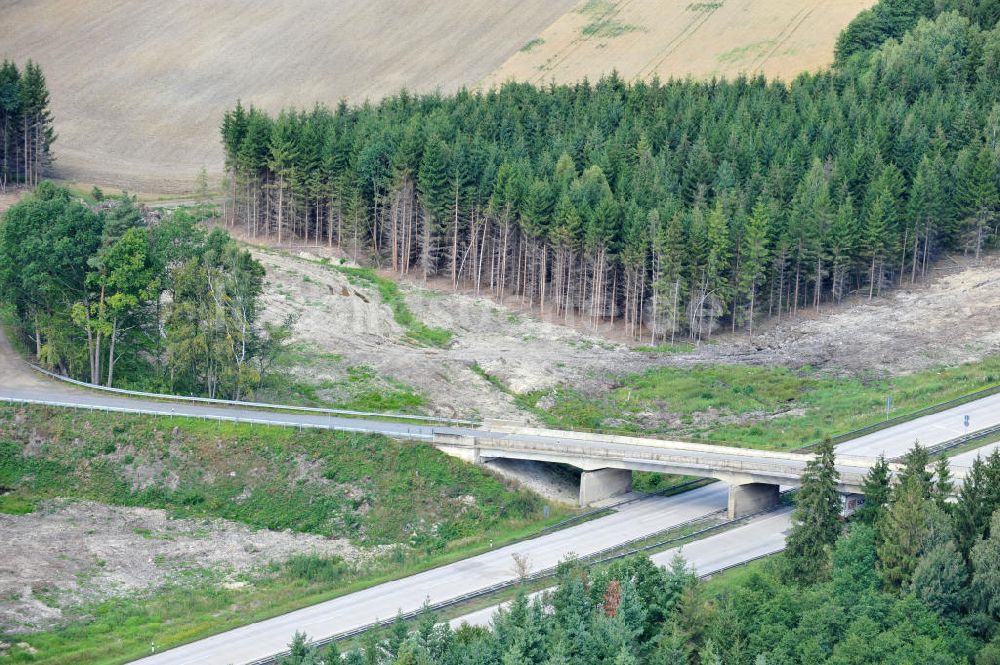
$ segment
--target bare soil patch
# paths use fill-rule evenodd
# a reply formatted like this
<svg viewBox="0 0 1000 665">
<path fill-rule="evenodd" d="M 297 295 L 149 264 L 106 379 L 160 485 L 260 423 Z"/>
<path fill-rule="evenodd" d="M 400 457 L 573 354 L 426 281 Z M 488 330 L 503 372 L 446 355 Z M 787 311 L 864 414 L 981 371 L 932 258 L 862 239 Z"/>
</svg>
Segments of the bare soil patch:
<svg viewBox="0 0 1000 665">
<path fill-rule="evenodd" d="M 941 259 L 929 280 L 915 284 L 905 284 L 872 301 L 858 297 L 842 305 L 821 307 L 820 311 L 804 310 L 797 317 L 768 321 L 751 342 L 743 335 L 721 337 L 718 344 L 704 346 L 698 353 L 677 357 L 678 362 L 717 362 L 796 367 L 807 365 L 842 374 L 906 374 L 935 367 L 975 361 L 1000 352 L 1000 256 L 988 255 L 978 263 L 961 255 Z"/>
<path fill-rule="evenodd" d="M 639 0 L 583 0 L 530 41 L 485 79 L 487 86 L 511 79 L 546 83 L 550 81 L 571 82 L 587 77 L 593 80 L 616 69 L 627 80 L 633 79 L 732 76 L 743 73 L 790 80 L 800 72 L 816 70 L 832 62 L 834 45 L 839 32 L 862 10 L 874 4 L 874 0 L 721 0 L 706 2 Z"/>
<path fill-rule="evenodd" d="M 164 510 L 115 507 L 88 501 L 53 500 L 42 503 L 36 512 L 19 516 L 0 514 L 0 599 L 0 632 L 14 633 L 48 628 L 61 621 L 65 612 L 85 603 L 128 594 L 147 593 L 168 584 L 183 584 L 189 580 L 209 579 L 221 584 L 252 584 L 253 574 L 271 562 L 281 562 L 298 553 L 341 558 L 356 563 L 369 555 L 345 541 L 286 531 L 255 530 L 237 523 L 224 520 L 171 519 Z"/>
<path fill-rule="evenodd" d="M 329 266 L 316 263 L 318 256 L 333 256 L 324 249 L 297 249 L 298 255 L 255 249 L 268 270 L 268 316 L 279 318 L 290 310 L 302 314 L 294 335 L 320 354 L 335 354 L 345 362 L 369 365 L 379 373 L 413 387 L 427 398 L 426 412 L 457 417 L 479 416 L 532 422 L 533 417 L 510 396 L 564 385 L 589 394 L 600 394 L 616 384 L 616 377 L 664 365 L 683 366 L 710 362 L 798 368 L 807 365 L 831 374 L 861 376 L 902 374 L 975 360 L 1000 352 L 1000 257 L 988 256 L 978 264 L 961 256 L 942 259 L 931 278 L 913 285 L 906 284 L 871 302 L 860 296 L 839 305 L 824 304 L 819 311 L 804 310 L 795 317 L 763 322 L 751 341 L 745 333 L 721 334 L 692 351 L 681 353 L 650 353 L 622 340 L 612 328 L 583 329 L 560 320 L 542 320 L 512 297 L 505 305 L 466 292 L 402 282 L 408 306 L 420 321 L 452 331 L 455 339 L 447 349 L 421 348 L 406 342 L 390 311 L 373 290 L 352 285 L 346 277 Z M 306 377 L 324 378 L 307 356 L 296 370 Z M 476 367 L 493 377 L 500 385 L 486 381 Z"/>
<path fill-rule="evenodd" d="M 292 313 L 298 317 L 293 340 L 312 350 L 292 372 L 315 382 L 339 378 L 343 367 L 360 365 L 372 368 L 380 375 L 410 386 L 426 398 L 426 412 L 447 417 L 474 417 L 530 420 L 530 415 L 520 409 L 510 395 L 482 377 L 474 368 L 478 367 L 499 380 L 511 392 L 520 393 L 547 388 L 564 382 L 604 384 L 615 371 L 640 369 L 651 358 L 631 352 L 627 346 L 514 311 L 473 294 L 438 291 L 409 283 L 402 283 L 408 307 L 420 321 L 455 333 L 449 348 L 420 347 L 410 343 L 376 290 L 353 282 L 331 265 L 317 263 L 318 256 L 330 257 L 324 249 L 299 250 L 297 254 L 255 248 L 254 254 L 268 269 L 265 316 L 277 321 Z M 343 359 L 339 369 L 331 370 L 329 362 L 315 362 L 333 355 Z"/>
</svg>

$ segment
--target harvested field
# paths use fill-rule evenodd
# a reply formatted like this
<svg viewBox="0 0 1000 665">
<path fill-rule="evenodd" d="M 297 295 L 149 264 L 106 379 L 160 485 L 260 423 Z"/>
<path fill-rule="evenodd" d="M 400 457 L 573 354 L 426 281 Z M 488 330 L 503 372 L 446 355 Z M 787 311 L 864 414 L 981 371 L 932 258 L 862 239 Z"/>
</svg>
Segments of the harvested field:
<svg viewBox="0 0 1000 665">
<path fill-rule="evenodd" d="M 572 0 L 519 0 L 503 3 L 444 0 L 432 3 L 399 3 L 388 0 L 360 0 L 275 3 L 258 0 L 187 0 L 153 3 L 130 0 L 110 4 L 93 0 L 17 0 L 0 3 L 0 57 L 39 61 L 48 77 L 57 134 L 57 175 L 63 178 L 148 192 L 188 191 L 203 164 L 214 177 L 222 173 L 222 154 L 217 131 L 223 112 L 239 99 L 273 111 L 292 105 L 308 107 L 318 101 L 333 105 L 343 98 L 358 102 L 407 88 L 424 93 L 473 85 L 573 5 Z"/>
<path fill-rule="evenodd" d="M 832 62 L 834 45 L 839 32 L 862 10 L 874 4 L 874 0 L 723 0 L 708 2 L 637 0 L 581 0 L 575 8 L 525 44 L 484 81 L 488 86 L 511 79 L 541 83 L 574 81 L 587 77 L 592 80 L 615 69 L 627 81 L 632 79 L 734 76 L 744 72 L 789 80 L 801 72 L 815 70 Z"/>
</svg>

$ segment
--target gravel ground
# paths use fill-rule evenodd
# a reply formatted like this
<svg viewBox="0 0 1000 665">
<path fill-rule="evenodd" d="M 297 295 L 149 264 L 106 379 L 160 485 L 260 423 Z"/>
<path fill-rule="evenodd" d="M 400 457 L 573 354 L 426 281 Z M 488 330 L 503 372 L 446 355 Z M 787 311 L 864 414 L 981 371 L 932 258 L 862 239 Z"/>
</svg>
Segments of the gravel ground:
<svg viewBox="0 0 1000 665">
<path fill-rule="evenodd" d="M 242 584 L 245 577 L 269 563 L 283 561 L 296 554 L 336 555 L 354 563 L 371 555 L 342 540 L 332 540 L 312 535 L 254 529 L 226 520 L 171 519 L 163 510 L 115 507 L 88 501 L 53 500 L 42 503 L 34 513 L 20 516 L 0 515 L 0 632 L 22 632 L 48 628 L 62 620 L 63 610 L 82 603 L 149 590 L 168 584 L 208 576 L 222 584 Z"/>
</svg>

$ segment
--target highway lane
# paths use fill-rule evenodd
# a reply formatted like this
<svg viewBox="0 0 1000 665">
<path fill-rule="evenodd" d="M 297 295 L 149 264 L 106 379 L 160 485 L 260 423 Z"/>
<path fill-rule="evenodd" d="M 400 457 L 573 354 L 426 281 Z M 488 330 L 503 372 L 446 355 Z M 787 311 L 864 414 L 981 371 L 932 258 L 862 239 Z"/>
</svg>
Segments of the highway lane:
<svg viewBox="0 0 1000 665">
<path fill-rule="evenodd" d="M 670 498 L 654 497 L 622 506 L 616 513 L 531 540 L 500 548 L 484 554 L 289 613 L 276 618 L 243 627 L 136 661 L 144 665 L 200 665 L 208 663 L 242 663 L 284 650 L 296 631 L 303 631 L 313 637 L 328 636 L 366 625 L 380 619 L 391 619 L 398 612 L 418 609 L 426 600 L 435 603 L 454 598 L 468 591 L 515 579 L 512 554 L 519 553 L 528 555 L 533 570 L 542 570 L 553 566 L 570 553 L 584 556 L 635 538 L 642 537 L 725 508 L 727 493 L 726 485 L 716 483 Z"/>
<path fill-rule="evenodd" d="M 838 454 L 862 455 L 876 455 L 883 453 L 890 458 L 902 455 L 918 441 L 925 447 L 936 445 L 956 438 L 966 433 L 964 425 L 964 416 L 969 414 L 970 420 L 969 432 L 973 432 L 1000 424 L 1000 393 L 937 413 L 926 416 L 840 444 L 837 448 Z"/>
<path fill-rule="evenodd" d="M 692 570 L 700 576 L 706 576 L 783 550 L 787 532 L 790 527 L 791 508 L 785 508 L 755 519 L 746 524 L 715 535 L 651 555 L 650 559 L 659 566 L 669 566 L 674 556 L 680 554 Z M 475 626 L 489 626 L 495 613 L 508 603 L 503 603 L 465 614 L 449 621 L 454 629 L 465 623 Z"/>
</svg>

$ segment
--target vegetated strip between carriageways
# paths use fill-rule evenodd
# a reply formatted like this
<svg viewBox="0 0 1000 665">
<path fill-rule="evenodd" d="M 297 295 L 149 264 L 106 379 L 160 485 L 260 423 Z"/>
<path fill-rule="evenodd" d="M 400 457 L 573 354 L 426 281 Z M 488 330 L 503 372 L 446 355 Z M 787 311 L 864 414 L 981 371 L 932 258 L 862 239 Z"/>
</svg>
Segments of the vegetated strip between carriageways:
<svg viewBox="0 0 1000 665">
<path fill-rule="evenodd" d="M 726 511 L 722 510 L 691 519 L 658 532 L 603 549 L 578 560 L 588 566 L 596 566 L 637 554 L 681 545 L 711 536 L 768 514 L 787 509 L 785 505 L 779 505 L 740 517 L 723 521 L 686 534 L 672 536 L 650 543 L 646 541 L 682 530 L 687 527 L 707 520 Z M 364 634 L 371 630 L 388 626 L 400 619 L 407 621 L 417 618 L 422 612 L 429 610 L 435 612 L 496 594 L 518 586 L 551 578 L 557 574 L 557 567 L 550 567 L 521 578 L 505 581 L 415 610 L 399 614 L 393 618 L 378 621 L 311 642 L 312 645 L 320 647 Z M 272 665 L 291 654 L 288 650 L 245 663 L 243 665 Z M 704 579 L 729 569 L 738 567 L 776 553 L 772 552 L 699 576 Z M 787 495 L 795 490 L 788 490 L 782 494 Z M 637 543 L 646 543 L 639 546 L 632 546 Z"/>
</svg>

